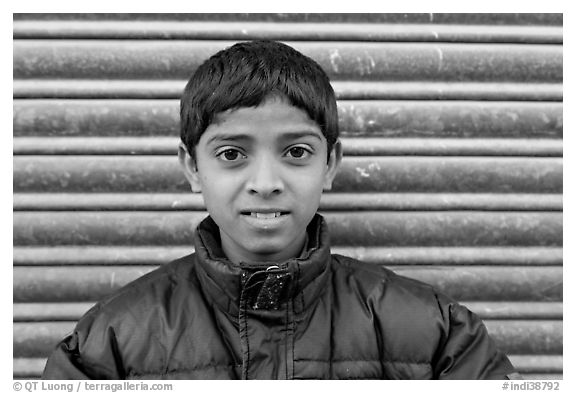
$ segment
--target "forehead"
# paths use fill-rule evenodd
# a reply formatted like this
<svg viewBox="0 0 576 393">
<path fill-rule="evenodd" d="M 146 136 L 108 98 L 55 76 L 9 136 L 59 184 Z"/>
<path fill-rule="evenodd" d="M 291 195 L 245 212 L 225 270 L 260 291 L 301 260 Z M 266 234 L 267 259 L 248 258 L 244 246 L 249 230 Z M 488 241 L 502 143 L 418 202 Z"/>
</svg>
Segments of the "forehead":
<svg viewBox="0 0 576 393">
<path fill-rule="evenodd" d="M 217 115 L 214 121 L 206 130 L 201 138 L 207 143 L 223 138 L 244 136 L 248 139 L 262 139 L 279 138 L 283 139 L 310 136 L 324 141 L 324 137 L 317 123 L 310 119 L 306 112 L 280 99 L 269 99 L 256 107 L 246 107 L 229 110 Z"/>
</svg>

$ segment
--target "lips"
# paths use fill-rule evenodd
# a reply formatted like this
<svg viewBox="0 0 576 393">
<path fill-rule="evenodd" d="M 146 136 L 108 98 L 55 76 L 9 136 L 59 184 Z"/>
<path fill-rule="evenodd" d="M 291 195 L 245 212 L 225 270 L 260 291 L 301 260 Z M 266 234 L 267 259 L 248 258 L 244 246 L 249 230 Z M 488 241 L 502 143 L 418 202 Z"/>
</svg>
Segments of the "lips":
<svg viewBox="0 0 576 393">
<path fill-rule="evenodd" d="M 253 212 L 249 215 L 252 217 L 259 219 L 271 219 L 275 218 L 280 217 L 281 213 L 282 212 L 265 213 L 261 213 Z"/>
<path fill-rule="evenodd" d="M 286 210 L 278 208 L 265 209 L 260 208 L 256 209 L 250 209 L 242 210 L 241 213 L 244 216 L 248 216 L 252 218 L 264 220 L 269 220 L 277 218 L 288 214 L 290 213 Z"/>
<path fill-rule="evenodd" d="M 254 208 L 241 211 L 242 222 L 246 223 L 252 229 L 263 235 L 265 234 L 269 235 L 285 227 L 289 220 L 290 211 L 277 208 L 270 209 Z"/>
</svg>

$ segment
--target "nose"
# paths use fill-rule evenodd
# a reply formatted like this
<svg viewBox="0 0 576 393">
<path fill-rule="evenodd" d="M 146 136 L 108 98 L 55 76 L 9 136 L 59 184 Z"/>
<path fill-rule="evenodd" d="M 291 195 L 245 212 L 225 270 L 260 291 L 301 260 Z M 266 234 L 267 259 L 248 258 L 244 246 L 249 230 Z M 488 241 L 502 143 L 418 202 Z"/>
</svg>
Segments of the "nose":
<svg viewBox="0 0 576 393">
<path fill-rule="evenodd" d="M 261 157 L 253 163 L 250 173 L 250 176 L 247 182 L 246 187 L 249 193 L 254 195 L 258 195 L 265 198 L 273 195 L 282 193 L 284 189 L 284 184 L 281 177 L 280 168 L 274 160 L 266 157 Z"/>
</svg>

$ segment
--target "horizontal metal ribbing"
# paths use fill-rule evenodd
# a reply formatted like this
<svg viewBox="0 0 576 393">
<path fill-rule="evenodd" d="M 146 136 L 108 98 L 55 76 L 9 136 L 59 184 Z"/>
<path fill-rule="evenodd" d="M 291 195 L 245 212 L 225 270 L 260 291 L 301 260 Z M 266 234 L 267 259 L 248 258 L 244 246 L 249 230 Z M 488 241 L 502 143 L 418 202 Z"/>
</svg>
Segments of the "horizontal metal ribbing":
<svg viewBox="0 0 576 393">
<path fill-rule="evenodd" d="M 411 155 L 428 156 L 530 156 L 559 157 L 563 156 L 563 141 L 559 139 L 507 139 L 503 138 L 495 139 L 427 138 L 376 138 L 372 137 L 358 138 L 341 137 L 345 156 Z M 13 155 L 169 155 L 173 156 L 177 154 L 180 139 L 176 137 L 101 137 L 96 140 L 92 137 L 18 137 L 13 139 Z"/>
<path fill-rule="evenodd" d="M 522 266 L 561 266 L 563 262 L 563 251 L 561 247 L 405 247 L 349 247 L 335 246 L 331 248 L 333 253 L 348 256 L 365 262 L 386 265 L 499 265 Z M 17 246 L 13 248 L 13 266 L 72 265 L 160 265 L 194 252 L 192 245 L 185 246 L 44 246 L 21 247 Z"/>
<path fill-rule="evenodd" d="M 560 355 L 562 351 L 562 322 L 558 321 L 486 321 L 487 329 L 498 345 L 505 353 L 519 355 Z M 67 333 L 71 332 L 75 324 L 71 322 L 52 322 L 24 323 L 14 322 L 14 357 L 24 357 L 37 358 L 47 356 L 53 351 L 54 347 Z"/>
<path fill-rule="evenodd" d="M 320 213 L 331 211 L 348 211 L 353 213 L 358 211 L 399 210 L 427 211 L 450 210 L 504 211 L 563 211 L 563 195 L 555 194 L 466 194 L 456 193 L 452 194 L 432 193 L 324 193 L 321 198 Z M 158 211 L 162 210 L 175 211 L 205 211 L 205 206 L 201 195 L 188 193 L 173 194 L 161 193 L 126 193 L 122 194 L 108 193 L 16 193 L 13 198 L 13 211 L 145 211 L 149 210 Z"/>
<path fill-rule="evenodd" d="M 47 358 L 13 358 L 13 379 L 39 379 L 41 376 L 46 364 Z"/>
<path fill-rule="evenodd" d="M 482 301 L 486 302 L 503 301 L 519 301 L 524 302 L 541 301 L 562 302 L 562 267 L 550 266 L 543 267 L 475 266 L 387 266 L 400 275 L 416 279 L 434 286 L 439 291 L 459 301 Z M 30 267 L 18 266 L 13 268 L 13 297 L 15 302 L 85 302 L 98 300 L 157 267 L 150 265 L 141 266 L 94 266 Z"/>
<path fill-rule="evenodd" d="M 471 267 L 433 266 L 425 267 L 401 266 L 397 267 L 389 266 L 389 268 L 400 275 L 409 277 L 430 284 L 439 291 L 460 301 L 561 301 L 563 284 L 562 267 L 497 267 L 493 266 L 483 267 Z"/>
<path fill-rule="evenodd" d="M 413 24 L 332 23 L 289 23 L 245 22 L 193 22 L 171 21 L 15 21 L 13 25 L 13 39 L 43 39 L 50 38 L 73 39 L 169 39 L 224 40 L 244 40 L 265 39 L 278 40 L 335 41 L 444 42 L 539 43 L 557 44 L 563 42 L 562 26 L 512 26 Z"/>
<path fill-rule="evenodd" d="M 395 100 L 399 99 L 412 100 L 462 100 L 527 101 L 563 101 L 563 87 L 561 83 L 514 83 L 436 82 L 432 81 L 422 82 L 334 81 L 332 83 L 337 99 L 344 100 L 370 99 L 375 100 Z M 100 98 L 112 98 L 116 99 L 137 98 L 157 99 L 180 98 L 187 81 L 159 80 L 85 80 L 63 79 L 55 80 L 35 79 L 13 80 L 13 98 L 77 98 L 81 99 Z"/>
<path fill-rule="evenodd" d="M 437 247 L 336 247 L 331 248 L 333 252 L 371 263 L 377 263 L 385 265 L 509 265 L 532 266 L 563 265 L 563 254 L 562 247 Z"/>
<path fill-rule="evenodd" d="M 332 80 L 409 80 L 478 82 L 483 81 L 560 83 L 563 79 L 563 58 L 562 45 L 423 43 L 364 43 L 360 45 L 356 42 L 288 42 L 288 44 L 317 61 Z M 202 62 L 218 51 L 232 45 L 235 41 L 135 40 L 15 40 L 13 54 L 13 75 L 15 79 L 41 78 L 118 79 L 187 79 Z"/>
<path fill-rule="evenodd" d="M 462 304 L 483 319 L 497 319 L 501 320 L 505 319 L 524 320 L 561 320 L 563 317 L 563 304 L 559 302 L 501 302 L 467 302 Z M 85 302 L 81 303 L 15 303 L 13 309 L 13 318 L 14 322 L 36 322 L 59 321 L 76 321 L 94 305 L 94 302 Z"/>
<path fill-rule="evenodd" d="M 563 355 L 544 355 L 540 356 L 526 355 L 511 355 L 509 358 L 512 363 L 519 372 L 523 374 L 528 373 L 541 373 L 545 372 L 550 373 L 561 373 L 563 368 Z"/>
<path fill-rule="evenodd" d="M 561 373 L 552 373 L 548 374 L 538 373 L 523 373 L 521 375 L 524 380 L 537 380 L 535 381 L 541 380 L 548 381 L 563 380 L 563 374 Z"/>
<path fill-rule="evenodd" d="M 561 139 L 524 139 L 518 138 L 512 139 L 500 138 L 491 139 L 435 138 L 347 138 L 342 138 L 344 155 L 368 155 L 372 156 L 383 155 L 444 155 L 479 156 L 563 156 L 563 143 Z"/>
<path fill-rule="evenodd" d="M 403 247 L 426 246 L 444 247 L 457 246 L 467 247 L 476 246 L 561 246 L 563 241 L 562 212 L 477 212 L 473 211 L 411 212 L 374 212 L 330 212 L 323 214 L 330 226 L 332 244 L 351 247 L 370 246 Z M 13 216 L 13 242 L 15 246 L 112 245 L 120 246 L 135 245 L 157 246 L 162 245 L 189 245 L 195 228 L 207 214 L 203 212 L 164 212 L 15 212 Z"/>
<path fill-rule="evenodd" d="M 450 138 L 563 138 L 563 105 L 559 102 L 503 102 L 451 101 L 340 101 L 338 105 L 340 130 L 343 136 Z M 13 136 L 96 136 L 100 137 L 139 136 L 179 136 L 179 100 L 75 100 L 55 99 L 23 100 L 17 98 L 14 102 L 13 117 Z"/>
<path fill-rule="evenodd" d="M 258 21 L 265 22 L 302 22 L 323 24 L 328 22 L 335 23 L 398 23 L 451 24 L 494 25 L 563 26 L 563 13 L 557 13 L 95 13 L 14 13 L 13 17 L 14 21 L 22 21 L 26 20 L 37 21 L 60 21 L 69 20 L 78 21 L 82 20 L 107 21 L 206 21 L 235 22 L 239 21 L 250 22 Z"/>
<path fill-rule="evenodd" d="M 489 333 L 496 343 L 496 345 L 508 354 L 517 354 L 521 355 L 530 354 L 562 354 L 563 350 L 563 325 L 562 321 L 507 321 L 489 320 L 484 322 Z M 533 340 L 530 344 L 529 340 Z"/>
<path fill-rule="evenodd" d="M 478 315 L 481 319 L 486 320 L 490 319 L 501 320 L 507 319 L 516 320 L 550 320 L 563 319 L 563 306 L 562 302 L 507 302 L 498 301 L 494 302 L 467 302 L 461 303 L 466 307 Z"/>
<path fill-rule="evenodd" d="M 563 193 L 563 166 L 561 158 L 536 157 L 479 157 L 367 156 L 357 157 L 345 157 L 333 183 L 333 192 L 423 193 Z M 13 156 L 13 192 L 155 192 L 171 193 L 190 192 L 190 187 L 175 156 Z"/>
<path fill-rule="evenodd" d="M 538 380 L 547 379 L 562 379 L 561 373 L 563 369 L 563 355 L 512 355 L 508 357 L 512 363 L 525 379 L 534 379 Z M 39 378 L 45 366 L 46 358 L 14 358 L 13 365 L 14 378 L 18 379 L 33 378 Z"/>
</svg>

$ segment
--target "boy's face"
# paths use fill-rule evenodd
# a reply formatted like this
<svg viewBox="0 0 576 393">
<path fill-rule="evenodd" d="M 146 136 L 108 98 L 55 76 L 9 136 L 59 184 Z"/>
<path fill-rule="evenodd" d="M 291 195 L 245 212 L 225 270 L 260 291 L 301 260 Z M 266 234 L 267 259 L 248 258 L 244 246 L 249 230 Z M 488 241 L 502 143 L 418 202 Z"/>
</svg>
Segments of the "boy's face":
<svg viewBox="0 0 576 393">
<path fill-rule="evenodd" d="M 231 261 L 270 262 L 283 261 L 299 255 L 304 243 L 307 226 L 318 209 L 322 191 L 330 188 L 341 159 L 340 142 L 336 143 L 327 162 L 327 142 L 317 124 L 309 118 L 305 111 L 297 108 L 280 98 L 268 98 L 259 107 L 237 109 L 221 113 L 202 135 L 195 150 L 196 158 L 195 163 L 181 143 L 179 152 L 180 160 L 193 191 L 202 193 L 208 212 L 219 227 L 223 250 Z"/>
</svg>

